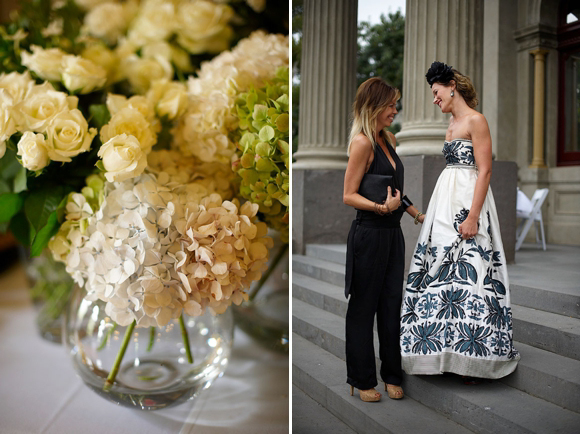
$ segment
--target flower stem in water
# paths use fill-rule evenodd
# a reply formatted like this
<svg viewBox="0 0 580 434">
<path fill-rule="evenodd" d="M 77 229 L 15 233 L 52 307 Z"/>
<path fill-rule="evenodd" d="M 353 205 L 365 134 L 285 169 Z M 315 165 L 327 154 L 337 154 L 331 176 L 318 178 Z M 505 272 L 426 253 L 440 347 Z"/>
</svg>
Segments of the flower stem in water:
<svg viewBox="0 0 580 434">
<path fill-rule="evenodd" d="M 97 351 L 99 351 L 103 350 L 107 343 L 110 338 L 110 337 L 115 330 L 117 326 L 117 324 L 113 322 L 113 326 L 109 328 L 109 329 L 106 333 L 101 344 L 100 345 L 97 349 Z"/>
<path fill-rule="evenodd" d="M 154 344 L 156 328 L 152 326 L 149 331 L 149 343 L 147 348 L 147 352 L 150 352 L 152 349 Z"/>
<path fill-rule="evenodd" d="M 113 366 L 110 372 L 104 385 L 103 390 L 107 391 L 111 388 L 115 381 L 116 376 L 119 370 L 120 365 L 125 353 L 133 331 L 136 324 L 135 319 L 128 327 L 125 333 L 121 347 L 118 353 Z"/>
<path fill-rule="evenodd" d="M 249 297 L 249 300 L 252 301 L 256 296 L 273 271 L 274 271 L 280 261 L 286 252 L 288 248 L 288 244 L 281 245 L 281 247 L 276 256 L 262 277 L 256 285 Z"/>
<path fill-rule="evenodd" d="M 182 314 L 179 319 L 180 326 L 183 339 L 184 345 L 189 363 L 192 364 L 193 362 L 193 357 L 191 351 L 189 339 Z"/>
</svg>

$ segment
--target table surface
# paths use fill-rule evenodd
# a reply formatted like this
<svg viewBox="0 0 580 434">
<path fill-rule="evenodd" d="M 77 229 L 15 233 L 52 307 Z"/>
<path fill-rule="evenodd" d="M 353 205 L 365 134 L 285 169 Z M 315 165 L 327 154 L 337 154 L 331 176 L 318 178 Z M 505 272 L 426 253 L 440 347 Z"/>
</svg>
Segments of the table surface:
<svg viewBox="0 0 580 434">
<path fill-rule="evenodd" d="M 276 353 L 263 348 L 240 330 L 236 329 L 231 360 L 224 376 L 216 380 L 211 387 L 194 400 L 175 407 L 157 411 L 145 412 L 118 406 L 102 398 L 85 386 L 75 372 L 63 347 L 40 339 L 35 327 L 35 311 L 30 301 L 23 267 L 16 264 L 0 274 L 0 433 L 12 434 L 47 433 L 64 434 L 73 433 L 92 434 L 119 433 L 130 434 L 167 433 L 194 434 L 251 433 L 289 433 L 289 359 L 287 355 Z"/>
</svg>

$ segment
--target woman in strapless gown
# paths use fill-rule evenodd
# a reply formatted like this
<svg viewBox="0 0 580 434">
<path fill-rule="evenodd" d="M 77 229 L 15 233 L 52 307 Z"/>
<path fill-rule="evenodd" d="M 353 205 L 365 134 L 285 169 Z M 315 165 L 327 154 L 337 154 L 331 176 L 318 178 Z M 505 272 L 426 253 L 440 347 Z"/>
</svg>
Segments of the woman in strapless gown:
<svg viewBox="0 0 580 434">
<path fill-rule="evenodd" d="M 520 357 L 513 345 L 509 282 L 496 208 L 489 184 L 491 173 L 491 140 L 488 126 L 484 116 L 473 109 L 477 104 L 476 94 L 469 78 L 441 62 L 434 62 L 426 75 L 434 96 L 434 102 L 445 113 L 452 113 L 443 152 L 447 165 L 437 181 L 426 213 L 424 222 L 415 250 L 403 296 L 400 339 L 403 369 L 409 374 L 438 374 L 450 372 L 469 377 L 494 379 L 504 377 L 515 370 Z"/>
</svg>

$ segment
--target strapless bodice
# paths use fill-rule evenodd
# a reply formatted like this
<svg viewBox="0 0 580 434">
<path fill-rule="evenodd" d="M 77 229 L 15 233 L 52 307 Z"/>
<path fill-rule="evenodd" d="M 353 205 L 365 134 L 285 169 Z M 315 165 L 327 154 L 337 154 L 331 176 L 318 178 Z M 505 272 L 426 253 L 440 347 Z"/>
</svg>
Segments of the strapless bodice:
<svg viewBox="0 0 580 434">
<path fill-rule="evenodd" d="M 443 154 L 446 160 L 447 166 L 466 166 L 475 167 L 475 160 L 473 150 L 473 146 L 471 140 L 463 139 L 454 139 L 453 141 L 444 141 Z"/>
</svg>

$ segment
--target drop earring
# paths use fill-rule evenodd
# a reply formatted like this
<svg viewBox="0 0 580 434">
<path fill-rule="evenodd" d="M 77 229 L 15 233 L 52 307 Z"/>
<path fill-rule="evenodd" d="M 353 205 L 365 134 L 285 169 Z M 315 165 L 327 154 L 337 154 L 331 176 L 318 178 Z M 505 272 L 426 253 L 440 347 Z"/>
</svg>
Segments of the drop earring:
<svg viewBox="0 0 580 434">
<path fill-rule="evenodd" d="M 455 96 L 454 95 L 454 91 L 452 90 L 450 94 L 451 97 Z"/>
</svg>

